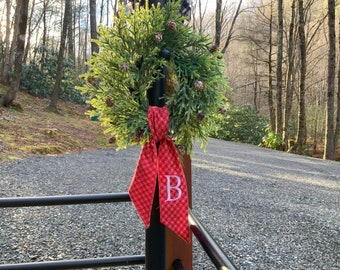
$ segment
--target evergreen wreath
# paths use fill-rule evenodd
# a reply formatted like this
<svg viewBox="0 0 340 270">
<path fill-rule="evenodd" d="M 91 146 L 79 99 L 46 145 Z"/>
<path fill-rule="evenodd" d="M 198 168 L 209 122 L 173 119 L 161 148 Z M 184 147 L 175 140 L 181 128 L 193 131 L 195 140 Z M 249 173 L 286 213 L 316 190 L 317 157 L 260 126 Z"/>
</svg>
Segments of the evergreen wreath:
<svg viewBox="0 0 340 270">
<path fill-rule="evenodd" d="M 99 39 L 95 41 L 101 49 L 88 62 L 89 70 L 84 76 L 87 83 L 81 90 L 92 97 L 89 101 L 93 109 L 89 115 L 98 115 L 103 124 L 116 140 L 117 148 L 123 148 L 138 143 L 142 145 L 150 139 L 150 133 L 147 120 L 148 101 L 147 92 L 156 80 L 165 76 L 166 80 L 165 103 L 169 110 L 169 134 L 182 152 L 191 153 L 193 144 L 196 139 L 200 139 L 202 143 L 206 144 L 208 131 L 213 123 L 212 118 L 213 114 L 218 112 L 224 105 L 225 100 L 224 95 L 227 86 L 223 71 L 224 67 L 219 53 L 208 36 L 197 33 L 194 29 L 184 23 L 185 18 L 180 15 L 178 1 L 170 1 L 164 7 L 156 6 L 149 7 L 147 2 L 145 9 L 136 5 L 134 12 L 128 12 L 124 6 L 120 6 L 118 14 L 114 19 L 112 27 L 99 27 Z M 169 56 L 168 60 L 160 56 L 161 51 Z M 166 76 L 162 72 L 162 66 L 166 67 Z"/>
</svg>

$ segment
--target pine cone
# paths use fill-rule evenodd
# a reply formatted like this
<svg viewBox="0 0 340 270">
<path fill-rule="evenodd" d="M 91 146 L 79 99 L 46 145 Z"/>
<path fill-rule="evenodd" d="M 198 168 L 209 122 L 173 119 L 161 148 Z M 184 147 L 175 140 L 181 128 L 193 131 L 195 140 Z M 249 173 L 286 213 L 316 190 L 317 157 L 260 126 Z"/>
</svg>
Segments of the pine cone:
<svg viewBox="0 0 340 270">
<path fill-rule="evenodd" d="M 180 155 L 184 155 L 186 152 L 184 146 L 180 145 L 177 145 L 177 150 Z"/>
<path fill-rule="evenodd" d="M 167 25 L 168 29 L 172 31 L 176 31 L 176 26 L 177 28 L 176 22 L 173 20 L 169 20 L 167 23 Z"/>
<path fill-rule="evenodd" d="M 199 81 L 196 81 L 194 85 L 196 90 L 198 91 L 202 91 L 204 89 L 204 85 L 203 82 L 198 80 Z"/>
<path fill-rule="evenodd" d="M 203 113 L 199 113 L 197 116 L 197 120 L 198 122 L 202 122 L 204 120 L 205 116 Z"/>
<path fill-rule="evenodd" d="M 107 97 L 105 101 L 106 105 L 109 107 L 113 107 L 114 105 L 114 103 L 111 97 Z"/>
<path fill-rule="evenodd" d="M 210 50 L 211 53 L 213 53 L 217 51 L 218 47 L 215 45 L 213 45 Z"/>
<path fill-rule="evenodd" d="M 219 108 L 218 111 L 220 114 L 225 115 L 227 114 L 227 110 L 224 108 Z"/>
<path fill-rule="evenodd" d="M 157 33 L 156 35 L 155 33 L 154 40 L 156 43 L 160 43 L 163 39 L 163 37 L 161 33 Z"/>
<path fill-rule="evenodd" d="M 138 144 L 140 142 L 143 137 L 145 132 L 144 129 L 139 128 L 136 132 L 136 135 L 135 140 Z"/>
<path fill-rule="evenodd" d="M 108 142 L 110 143 L 108 144 L 114 144 L 116 142 L 116 138 L 115 137 L 111 137 Z"/>
<path fill-rule="evenodd" d="M 120 66 L 121 71 L 125 72 L 129 71 L 130 68 L 129 63 L 125 63 L 121 65 Z"/>
</svg>

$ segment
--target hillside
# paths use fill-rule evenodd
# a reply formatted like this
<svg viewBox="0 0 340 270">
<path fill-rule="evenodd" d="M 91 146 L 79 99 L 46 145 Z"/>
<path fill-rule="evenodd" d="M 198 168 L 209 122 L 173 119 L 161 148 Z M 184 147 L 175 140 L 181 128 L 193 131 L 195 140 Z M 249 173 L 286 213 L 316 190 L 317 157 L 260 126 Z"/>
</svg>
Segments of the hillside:
<svg viewBox="0 0 340 270">
<path fill-rule="evenodd" d="M 14 104 L 11 108 L 4 108 L 0 107 L 0 162 L 21 158 L 34 155 L 51 155 L 79 151 L 95 149 L 108 146 L 109 136 L 103 133 L 104 129 L 98 121 L 91 121 L 89 116 L 85 115 L 86 107 L 84 106 L 60 100 L 58 104 L 60 110 L 60 114 L 44 111 L 48 104 L 49 100 L 32 96 L 24 92 L 19 92 Z M 4 87 L 0 85 L 0 94 L 4 92 Z"/>
</svg>

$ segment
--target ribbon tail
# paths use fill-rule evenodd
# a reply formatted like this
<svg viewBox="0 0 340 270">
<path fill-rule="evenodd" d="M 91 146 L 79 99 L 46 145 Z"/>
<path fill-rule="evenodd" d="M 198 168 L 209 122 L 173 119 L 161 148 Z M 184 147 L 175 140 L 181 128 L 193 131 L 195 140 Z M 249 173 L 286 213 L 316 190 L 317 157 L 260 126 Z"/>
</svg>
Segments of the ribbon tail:
<svg viewBox="0 0 340 270">
<path fill-rule="evenodd" d="M 188 193 L 186 180 L 180 160 L 175 146 L 173 142 L 170 138 L 168 138 L 160 144 L 158 151 L 158 174 L 159 188 L 160 210 L 160 222 L 166 226 L 188 243 L 192 242 L 191 241 L 189 230 L 188 217 Z"/>
<path fill-rule="evenodd" d="M 150 225 L 151 211 L 153 202 L 156 185 L 157 169 L 157 152 L 155 142 L 151 141 L 146 143 L 141 152 L 136 169 L 129 188 L 128 191 L 130 198 L 147 229 Z"/>
</svg>

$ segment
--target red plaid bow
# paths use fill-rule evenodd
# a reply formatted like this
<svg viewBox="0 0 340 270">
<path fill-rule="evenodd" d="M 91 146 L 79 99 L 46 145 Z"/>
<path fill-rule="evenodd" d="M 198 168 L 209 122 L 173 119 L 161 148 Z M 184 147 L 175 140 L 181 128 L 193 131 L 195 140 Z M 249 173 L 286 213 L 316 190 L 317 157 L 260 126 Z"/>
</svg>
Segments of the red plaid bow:
<svg viewBox="0 0 340 270">
<path fill-rule="evenodd" d="M 157 179 L 158 183 L 160 206 L 160 222 L 172 230 L 187 242 L 190 242 L 188 222 L 188 198 L 186 181 L 179 157 L 175 146 L 171 138 L 167 135 L 168 127 L 169 113 L 167 107 L 156 107 L 150 106 L 148 110 L 148 124 L 151 131 L 151 138 L 149 142 L 145 144 L 140 155 L 136 169 L 129 190 L 130 197 L 147 229 L 150 225 L 151 212 Z"/>
</svg>

